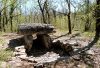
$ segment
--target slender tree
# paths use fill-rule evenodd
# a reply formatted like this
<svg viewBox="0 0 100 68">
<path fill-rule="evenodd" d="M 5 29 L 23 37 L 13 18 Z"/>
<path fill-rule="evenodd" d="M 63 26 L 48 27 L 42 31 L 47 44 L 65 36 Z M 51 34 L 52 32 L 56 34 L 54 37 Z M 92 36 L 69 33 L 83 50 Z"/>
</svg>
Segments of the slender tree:
<svg viewBox="0 0 100 68">
<path fill-rule="evenodd" d="M 1 9 L 0 11 L 0 31 L 2 31 L 2 27 L 1 18 Z"/>
<path fill-rule="evenodd" d="M 3 7 L 2 14 L 3 12 L 2 19 L 2 26 L 4 33 L 6 31 L 5 27 L 8 23 L 8 22 L 7 18 L 8 20 L 7 15 L 7 6 L 6 8 L 7 4 L 7 0 L 5 0 L 1 3 L 3 3 Z"/>
<path fill-rule="evenodd" d="M 68 5 L 68 16 L 67 14 L 68 18 L 68 24 L 69 34 L 73 33 L 72 32 L 71 25 L 71 21 L 70 17 L 71 13 L 71 9 L 70 4 L 71 4 L 70 0 L 66 0 L 66 1 Z"/>
<path fill-rule="evenodd" d="M 43 23 L 47 23 L 46 22 L 44 11 L 44 3 L 42 7 L 41 1 L 44 1 L 42 0 L 38 0 L 39 7 L 42 14 L 43 22 Z"/>
<path fill-rule="evenodd" d="M 49 6 L 48 0 L 46 0 L 44 3 L 44 8 L 46 12 L 46 19 L 47 21 L 46 22 L 50 24 L 50 18 L 49 9 L 48 5 Z"/>
<path fill-rule="evenodd" d="M 90 1 L 89 0 L 85 0 L 86 5 L 86 9 L 85 13 L 87 17 L 86 17 L 85 30 L 86 31 L 88 31 L 90 28 L 91 22 L 90 24 L 89 13 L 90 9 L 89 11 L 90 8 L 89 3 L 90 5 Z"/>
<path fill-rule="evenodd" d="M 16 0 L 12 0 L 10 1 L 11 3 L 10 8 L 9 17 L 10 21 L 9 19 L 10 23 L 11 26 L 10 27 L 11 32 L 13 32 L 13 21 L 12 23 L 13 19 L 13 13 L 15 9 L 17 6 L 16 2 L 18 2 Z"/>
<path fill-rule="evenodd" d="M 55 23 L 56 21 L 56 16 L 57 18 L 56 13 L 56 12 L 53 8 L 52 10 L 53 15 L 54 19 Z"/>
</svg>

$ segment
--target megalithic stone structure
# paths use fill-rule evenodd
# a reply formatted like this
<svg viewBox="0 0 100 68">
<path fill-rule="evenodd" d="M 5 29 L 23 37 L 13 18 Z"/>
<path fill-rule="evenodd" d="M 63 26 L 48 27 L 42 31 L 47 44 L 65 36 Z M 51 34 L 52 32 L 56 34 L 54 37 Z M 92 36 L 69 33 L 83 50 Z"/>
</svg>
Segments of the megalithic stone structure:
<svg viewBox="0 0 100 68">
<path fill-rule="evenodd" d="M 28 53 L 29 55 L 32 47 L 33 42 L 34 44 L 32 34 L 37 34 L 37 39 L 43 44 L 41 45 L 45 45 L 43 46 L 48 49 L 51 45 L 49 44 L 52 43 L 50 36 L 48 34 L 56 31 L 54 31 L 54 26 L 50 24 L 36 23 L 24 23 L 19 25 L 18 26 L 18 34 L 24 35 L 25 47 L 27 55 Z M 41 38 L 38 38 L 38 36 L 41 36 Z"/>
</svg>

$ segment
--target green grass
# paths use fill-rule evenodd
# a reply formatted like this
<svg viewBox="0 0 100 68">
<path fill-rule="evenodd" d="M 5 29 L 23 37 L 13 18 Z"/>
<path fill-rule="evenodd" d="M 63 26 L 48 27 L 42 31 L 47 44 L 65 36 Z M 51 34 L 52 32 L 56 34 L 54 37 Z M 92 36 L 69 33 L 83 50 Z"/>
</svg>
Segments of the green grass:
<svg viewBox="0 0 100 68">
<path fill-rule="evenodd" d="M 13 53 L 10 49 L 6 50 L 2 50 L 1 48 L 0 53 L 0 61 L 6 61 L 10 59 L 13 54 Z"/>
<path fill-rule="evenodd" d="M 53 18 L 51 25 L 52 24 L 58 29 L 63 30 L 67 30 L 68 29 L 67 25 L 68 27 L 67 23 L 67 20 L 65 20 L 66 18 L 66 16 L 60 17 L 60 19 L 57 15 L 56 22 Z"/>
<path fill-rule="evenodd" d="M 100 38 L 96 44 L 96 47 L 100 48 Z"/>
<path fill-rule="evenodd" d="M 82 36 L 87 37 L 93 38 L 95 36 L 95 32 L 87 31 L 89 32 L 84 32 L 83 31 Z"/>
<path fill-rule="evenodd" d="M 95 35 L 95 32 L 85 32 L 81 35 L 84 37 L 91 39 L 93 39 Z M 99 47 L 100 49 L 100 37 L 96 44 L 96 47 Z"/>
<path fill-rule="evenodd" d="M 7 43 L 5 41 L 5 39 L 0 38 L 0 57 L 0 61 L 6 61 L 10 59 L 13 54 L 13 51 L 9 49 L 5 49 L 1 48 L 3 45 L 3 44 Z M 5 32 L 0 32 L 3 34 L 0 34 L 1 38 L 2 36 L 4 33 Z"/>
<path fill-rule="evenodd" d="M 6 33 L 2 31 L 0 31 L 0 36 L 1 36 Z"/>
<path fill-rule="evenodd" d="M 0 39 L 0 43 L 1 45 L 0 46 L 6 42 L 2 39 Z"/>
<path fill-rule="evenodd" d="M 5 67 L 3 62 L 5 61 L 1 61 L 0 62 L 0 68 L 2 68 L 7 67 L 5 68 L 10 68 L 12 67 L 8 64 L 5 65 Z M 5 63 L 6 63 L 7 62 L 5 62 Z M 3 67 L 2 67 L 2 66 L 3 66 Z"/>
</svg>

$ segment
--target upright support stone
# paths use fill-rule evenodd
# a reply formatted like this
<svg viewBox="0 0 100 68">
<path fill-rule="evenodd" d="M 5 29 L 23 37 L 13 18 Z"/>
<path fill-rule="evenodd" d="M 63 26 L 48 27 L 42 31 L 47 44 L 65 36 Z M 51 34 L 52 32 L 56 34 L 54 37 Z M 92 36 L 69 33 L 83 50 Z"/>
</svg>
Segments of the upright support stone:
<svg viewBox="0 0 100 68">
<path fill-rule="evenodd" d="M 31 35 L 24 35 L 25 46 L 24 46 L 26 50 L 26 52 L 28 55 L 32 47 L 33 41 L 33 36 Z"/>
<path fill-rule="evenodd" d="M 42 45 L 47 49 L 49 49 L 51 47 L 52 43 L 52 41 L 49 35 L 44 33 L 40 34 L 42 33 L 38 33 L 37 35 L 37 39 L 41 42 L 41 46 Z"/>
</svg>

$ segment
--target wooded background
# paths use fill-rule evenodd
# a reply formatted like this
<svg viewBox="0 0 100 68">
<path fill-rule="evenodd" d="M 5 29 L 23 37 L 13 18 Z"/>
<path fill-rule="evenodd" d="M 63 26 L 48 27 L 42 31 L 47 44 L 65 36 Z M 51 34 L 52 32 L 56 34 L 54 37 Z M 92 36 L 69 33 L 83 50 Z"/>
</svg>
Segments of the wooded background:
<svg viewBox="0 0 100 68">
<path fill-rule="evenodd" d="M 94 32 L 95 30 L 95 26 L 99 27 L 98 28 L 98 32 L 100 32 L 99 29 L 100 29 L 99 25 L 100 27 L 99 21 L 96 20 L 99 19 L 100 15 L 100 14 L 99 10 L 100 11 L 99 7 L 100 3 L 99 0 L 59 0 L 61 1 L 55 0 L 0 0 L 0 31 L 5 32 L 16 32 L 17 30 L 17 26 L 22 23 L 45 23 L 52 24 L 57 28 L 63 31 L 67 31 L 71 34 L 74 31 L 82 31 L 80 32 L 89 31 Z M 57 10 L 57 9 L 59 5 L 60 5 L 61 10 Z M 96 25 L 97 23 L 95 22 L 99 22 L 98 25 Z M 55 6 L 56 3 L 58 6 Z M 27 6 L 31 6 L 32 7 L 27 7 Z M 29 3 L 28 5 L 26 4 Z"/>
</svg>

